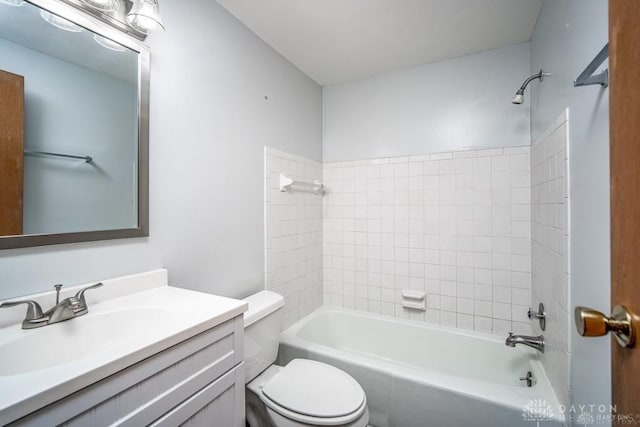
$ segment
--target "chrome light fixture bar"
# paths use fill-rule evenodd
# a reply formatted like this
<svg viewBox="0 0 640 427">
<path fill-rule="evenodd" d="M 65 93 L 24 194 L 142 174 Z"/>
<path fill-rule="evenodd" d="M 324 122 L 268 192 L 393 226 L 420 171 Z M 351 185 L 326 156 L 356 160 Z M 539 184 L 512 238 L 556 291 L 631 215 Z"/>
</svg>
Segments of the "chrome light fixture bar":
<svg viewBox="0 0 640 427">
<path fill-rule="evenodd" d="M 112 12 L 116 11 L 119 7 L 119 0 L 79 0 L 84 4 L 96 10 L 103 12 Z"/>
</svg>

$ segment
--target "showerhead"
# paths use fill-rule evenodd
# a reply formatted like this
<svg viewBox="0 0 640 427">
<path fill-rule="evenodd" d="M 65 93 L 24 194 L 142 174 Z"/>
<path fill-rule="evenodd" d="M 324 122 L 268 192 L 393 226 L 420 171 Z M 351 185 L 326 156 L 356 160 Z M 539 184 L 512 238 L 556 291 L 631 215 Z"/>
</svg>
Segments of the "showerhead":
<svg viewBox="0 0 640 427">
<path fill-rule="evenodd" d="M 537 79 L 543 80 L 545 76 L 549 76 L 549 73 L 545 73 L 541 69 L 540 72 L 529 77 L 525 81 L 522 85 L 518 90 L 515 95 L 512 99 L 512 104 L 522 104 L 524 101 L 524 91 L 529 83 L 534 80 Z"/>
<path fill-rule="evenodd" d="M 512 99 L 512 103 L 515 104 L 522 104 L 524 101 L 524 94 L 522 90 L 518 90 L 517 92 Z"/>
</svg>

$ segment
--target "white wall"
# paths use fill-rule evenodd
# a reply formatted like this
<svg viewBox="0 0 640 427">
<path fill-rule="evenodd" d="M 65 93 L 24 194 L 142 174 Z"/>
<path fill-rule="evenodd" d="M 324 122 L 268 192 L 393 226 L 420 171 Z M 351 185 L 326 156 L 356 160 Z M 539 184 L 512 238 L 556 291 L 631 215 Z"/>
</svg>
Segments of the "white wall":
<svg viewBox="0 0 640 427">
<path fill-rule="evenodd" d="M 545 0 L 531 42 L 531 74 L 541 68 L 554 74 L 530 90 L 532 101 L 532 140 L 536 139 L 568 106 L 570 110 L 570 210 L 571 248 L 570 263 L 571 279 L 570 308 L 579 305 L 590 306 L 606 313 L 610 311 L 609 156 L 608 90 L 597 86 L 573 88 L 572 82 L 607 42 L 608 19 L 607 2 L 603 0 Z M 578 336 L 572 323 L 570 329 L 571 375 L 572 401 L 577 404 L 608 404 L 610 400 L 610 338 L 586 339 Z"/>
<path fill-rule="evenodd" d="M 240 297 L 264 288 L 263 213 L 263 146 L 267 145 L 321 161 L 321 89 L 212 0 L 192 0 L 187 7 L 179 0 L 162 0 L 162 11 L 166 32 L 152 38 L 150 149 L 150 238 L 145 238 L 0 251 L 0 299 L 47 289 L 55 283 L 76 284 L 162 267 L 169 268 L 170 283 L 217 294 Z"/>
<path fill-rule="evenodd" d="M 545 338 L 545 352 L 539 355 L 555 392 L 562 405 L 569 406 L 569 328 L 572 315 L 569 303 L 570 278 L 569 273 L 569 239 L 568 216 L 569 209 L 568 182 L 569 161 L 568 156 L 568 125 L 566 109 L 531 146 L 531 191 L 532 291 L 530 307 L 537 309 L 540 302 L 544 302 L 546 317 L 546 329 L 542 331 L 538 322 L 532 322 L 536 335 L 543 334 Z"/>
<path fill-rule="evenodd" d="M 322 163 L 265 146 L 265 288 L 283 295 L 285 299 L 285 306 L 283 310 L 283 324 L 286 328 L 322 305 L 323 301 L 322 288 L 322 263 L 323 197 L 311 189 L 293 185 L 288 192 L 280 192 L 279 179 L 281 173 L 293 179 L 307 182 L 322 181 Z"/>
<path fill-rule="evenodd" d="M 519 106 L 512 105 L 511 99 L 529 73 L 528 43 L 526 43 L 380 75 L 369 79 L 324 87 L 324 127 L 323 160 L 328 162 L 442 152 L 470 148 L 519 146 L 529 144 L 529 114 L 528 101 Z"/>
<path fill-rule="evenodd" d="M 485 333 L 497 334 L 504 338 L 508 332 L 531 334 L 530 323 L 526 316 L 530 297 L 531 246 L 530 233 L 529 146 L 374 159 L 365 161 L 324 163 L 324 177 L 328 190 L 325 199 L 324 236 L 324 280 L 325 303 L 332 305 Z M 402 290 L 418 291 L 426 294 L 426 311 L 403 308 Z"/>
<path fill-rule="evenodd" d="M 134 204 L 135 175 L 133 169 L 137 153 L 131 143 L 137 136 L 137 91 L 133 84 L 59 59 L 0 38 L 0 69 L 24 76 L 25 94 L 25 149 L 90 156 L 95 160 L 89 164 L 84 161 L 46 157 L 25 157 L 24 172 L 24 234 L 32 234 L 126 228 L 134 226 L 137 222 L 137 211 Z"/>
</svg>

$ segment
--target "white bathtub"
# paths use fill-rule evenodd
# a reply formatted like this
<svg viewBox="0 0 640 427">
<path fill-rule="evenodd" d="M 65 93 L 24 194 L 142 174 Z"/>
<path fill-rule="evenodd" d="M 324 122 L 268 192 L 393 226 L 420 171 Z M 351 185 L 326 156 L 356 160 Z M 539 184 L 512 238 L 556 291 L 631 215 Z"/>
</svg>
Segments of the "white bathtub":
<svg viewBox="0 0 640 427">
<path fill-rule="evenodd" d="M 504 345 L 504 340 L 498 337 L 477 334 L 347 310 L 322 307 L 283 332 L 280 338 L 279 363 L 284 364 L 297 357 L 322 361 L 341 368 L 353 376 L 363 387 L 367 396 L 371 424 L 377 427 L 404 427 L 521 426 L 536 427 L 536 419 L 540 426 L 564 426 L 564 416 L 559 413 L 559 404 L 534 350 L 520 347 L 510 348 Z M 530 389 L 519 377 L 524 377 L 527 371 L 532 371 L 536 382 Z M 525 412 L 526 404 L 530 408 L 536 407 L 551 408 L 550 412 Z"/>
</svg>

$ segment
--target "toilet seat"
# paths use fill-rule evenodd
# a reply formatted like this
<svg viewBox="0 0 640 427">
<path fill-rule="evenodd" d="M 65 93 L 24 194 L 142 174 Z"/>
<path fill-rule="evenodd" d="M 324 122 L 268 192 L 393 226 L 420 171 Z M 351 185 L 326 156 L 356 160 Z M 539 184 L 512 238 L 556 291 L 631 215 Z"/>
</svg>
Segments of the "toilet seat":
<svg viewBox="0 0 640 427">
<path fill-rule="evenodd" d="M 303 359 L 294 359 L 277 373 L 261 390 L 261 398 L 267 407 L 287 418 L 304 424 L 317 425 L 341 425 L 348 424 L 359 418 L 366 410 L 366 398 L 362 387 L 349 375 L 343 371 L 332 366 L 319 362 Z"/>
</svg>

